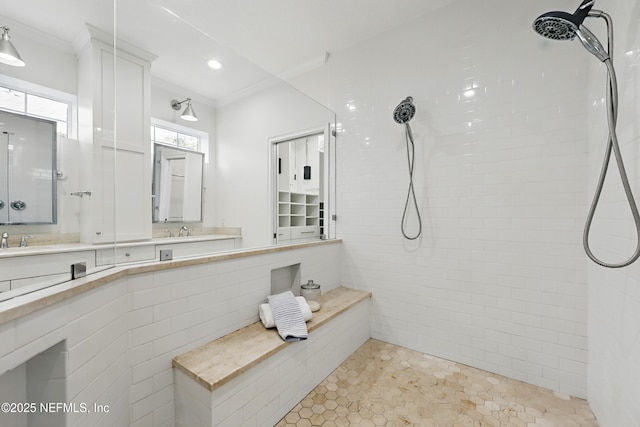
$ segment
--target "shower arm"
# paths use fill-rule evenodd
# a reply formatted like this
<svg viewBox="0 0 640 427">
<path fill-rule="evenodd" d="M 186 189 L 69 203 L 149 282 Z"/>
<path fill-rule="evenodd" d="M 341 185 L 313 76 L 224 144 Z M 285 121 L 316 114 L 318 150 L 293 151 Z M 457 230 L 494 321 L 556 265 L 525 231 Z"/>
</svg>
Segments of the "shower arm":
<svg viewBox="0 0 640 427">
<path fill-rule="evenodd" d="M 613 22 L 611 16 L 607 13 L 601 10 L 594 10 L 592 9 L 587 16 L 595 18 L 601 18 L 605 21 L 607 29 L 607 52 L 612 63 L 614 56 L 614 45 Z M 618 94 L 617 87 L 612 87 L 608 93 L 611 94 L 613 103 L 610 105 L 618 105 Z M 608 79 L 610 87 L 611 86 L 618 83 L 613 82 L 610 73 Z M 617 107 L 614 112 L 614 126 L 617 122 Z"/>
</svg>

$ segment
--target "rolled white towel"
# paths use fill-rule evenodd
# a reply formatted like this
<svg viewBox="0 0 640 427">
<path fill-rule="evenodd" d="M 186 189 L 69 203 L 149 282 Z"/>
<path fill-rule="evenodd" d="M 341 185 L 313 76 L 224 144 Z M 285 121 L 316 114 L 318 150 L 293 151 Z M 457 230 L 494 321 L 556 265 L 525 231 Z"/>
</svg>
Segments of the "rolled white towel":
<svg viewBox="0 0 640 427">
<path fill-rule="evenodd" d="M 262 323 L 266 328 L 272 328 L 276 326 L 271 307 L 269 303 L 259 304 L 259 316 Z M 312 312 L 310 307 L 304 297 L 299 296 L 295 298 L 299 305 L 303 315 L 305 322 L 311 320 L 312 316 Z"/>
</svg>

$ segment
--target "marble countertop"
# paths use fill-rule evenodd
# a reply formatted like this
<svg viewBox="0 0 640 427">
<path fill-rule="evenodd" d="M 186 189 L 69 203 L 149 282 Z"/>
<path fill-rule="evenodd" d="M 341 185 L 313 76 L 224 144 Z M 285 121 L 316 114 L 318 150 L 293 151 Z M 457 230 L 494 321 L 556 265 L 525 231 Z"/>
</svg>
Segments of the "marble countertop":
<svg viewBox="0 0 640 427">
<path fill-rule="evenodd" d="M 241 238 L 241 235 L 234 235 L 221 234 L 217 235 L 199 235 L 184 237 L 176 237 L 156 238 L 149 240 L 133 242 L 110 244 L 96 244 L 76 243 L 41 245 L 36 245 L 25 247 L 12 247 L 0 250 L 0 259 L 20 256 L 47 255 L 59 253 L 77 252 L 93 250 L 97 250 L 119 248 L 127 248 L 154 245 L 180 244 L 207 241 Z"/>
<path fill-rule="evenodd" d="M 173 359 L 173 366 L 181 371 L 211 391 L 219 387 L 280 350 L 291 344 L 282 340 L 275 329 L 265 329 L 261 322 L 257 322 L 210 342 L 184 354 L 177 356 Z M 307 330 L 311 332 L 356 304 L 371 297 L 370 292 L 341 287 L 321 295 L 322 303 L 321 309 L 313 314 L 313 318 L 307 323 Z"/>
</svg>

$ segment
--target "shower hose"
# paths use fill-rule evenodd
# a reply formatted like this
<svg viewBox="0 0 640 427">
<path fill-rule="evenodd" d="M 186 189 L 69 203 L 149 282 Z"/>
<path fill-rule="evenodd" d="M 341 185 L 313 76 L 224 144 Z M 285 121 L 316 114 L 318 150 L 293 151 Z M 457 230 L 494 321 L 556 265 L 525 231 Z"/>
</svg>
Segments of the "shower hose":
<svg viewBox="0 0 640 427">
<path fill-rule="evenodd" d="M 583 246 L 589 258 L 596 263 L 604 267 L 611 268 L 618 268 L 628 266 L 637 260 L 640 256 L 640 216 L 629 182 L 624 165 L 617 138 L 616 129 L 618 110 L 618 99 L 617 78 L 611 58 L 604 61 L 608 71 L 607 88 L 607 119 L 609 130 L 608 142 L 600 174 L 593 199 L 588 214 L 583 234 Z M 610 160 L 612 151 L 613 151 L 628 203 L 630 207 L 635 224 L 637 240 L 635 252 L 629 259 L 621 263 L 616 264 L 603 262 L 592 253 L 589 243 L 589 239 L 590 231 L 595 211 L 600 199 Z M 612 56 L 612 41 L 610 36 L 609 45 L 609 55 Z"/>
<path fill-rule="evenodd" d="M 402 217 L 401 230 L 404 237 L 409 240 L 415 240 L 421 235 L 422 229 L 422 222 L 420 213 L 415 193 L 413 181 L 413 175 L 415 155 L 415 146 L 411 128 L 408 122 L 405 122 L 405 136 L 406 142 L 409 177 L 409 185 L 407 197 Z M 413 206 L 415 206 L 418 223 L 418 230 L 416 234 L 412 236 L 408 235 L 406 231 L 406 222 L 409 206 L 412 200 L 413 202 Z"/>
</svg>

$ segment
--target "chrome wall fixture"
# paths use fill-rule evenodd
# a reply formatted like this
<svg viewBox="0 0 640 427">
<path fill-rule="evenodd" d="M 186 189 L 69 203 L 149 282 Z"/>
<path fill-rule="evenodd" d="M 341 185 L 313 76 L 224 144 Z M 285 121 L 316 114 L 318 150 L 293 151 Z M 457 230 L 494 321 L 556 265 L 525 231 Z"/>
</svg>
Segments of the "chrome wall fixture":
<svg viewBox="0 0 640 427">
<path fill-rule="evenodd" d="M 393 115 L 394 121 L 405 126 L 405 135 L 407 154 L 409 177 L 409 186 L 405 205 L 401 222 L 401 231 L 404 237 L 409 240 L 415 240 L 422 234 L 422 221 L 418 204 L 415 193 L 413 178 L 415 154 L 415 147 L 413 135 L 409 122 L 415 115 L 416 109 L 413 103 L 413 98 L 409 96 L 404 99 L 395 109 Z M 411 201 L 416 210 L 418 229 L 414 235 L 408 235 L 406 229 L 406 221 Z"/>
<path fill-rule="evenodd" d="M 608 73 L 606 88 L 607 112 L 607 120 L 609 131 L 607 144 L 599 178 L 587 217 L 583 234 L 583 244 L 585 251 L 590 259 L 599 265 L 609 268 L 618 268 L 628 266 L 640 258 L 640 213 L 636 204 L 625 168 L 621 151 L 619 146 L 616 128 L 618 113 L 618 89 L 616 73 L 612 60 L 613 56 L 613 24 L 610 16 L 603 11 L 592 9 L 596 0 L 584 0 L 573 14 L 560 11 L 549 12 L 537 17 L 533 24 L 534 30 L 541 35 L 552 40 L 573 40 L 577 37 L 586 49 L 606 65 Z M 589 239 L 591 227 L 595 212 L 599 202 L 612 153 L 614 155 L 622 183 L 635 225 L 636 237 L 636 249 L 628 260 L 617 263 L 604 262 L 594 255 L 590 247 Z M 605 21 L 607 28 L 607 49 L 584 24 L 585 18 L 601 18 Z"/>
<path fill-rule="evenodd" d="M 174 110 L 178 111 L 181 109 L 181 105 L 186 102 L 188 104 L 180 117 L 184 120 L 189 121 L 199 121 L 192 107 L 191 102 L 191 98 L 188 98 L 179 102 L 175 99 L 171 101 L 171 106 Z"/>
<path fill-rule="evenodd" d="M 0 29 L 2 30 L 2 34 L 0 37 L 0 62 L 9 65 L 19 67 L 25 66 L 25 62 L 21 58 L 17 51 L 11 42 L 9 34 L 10 29 L 3 25 Z"/>
</svg>

